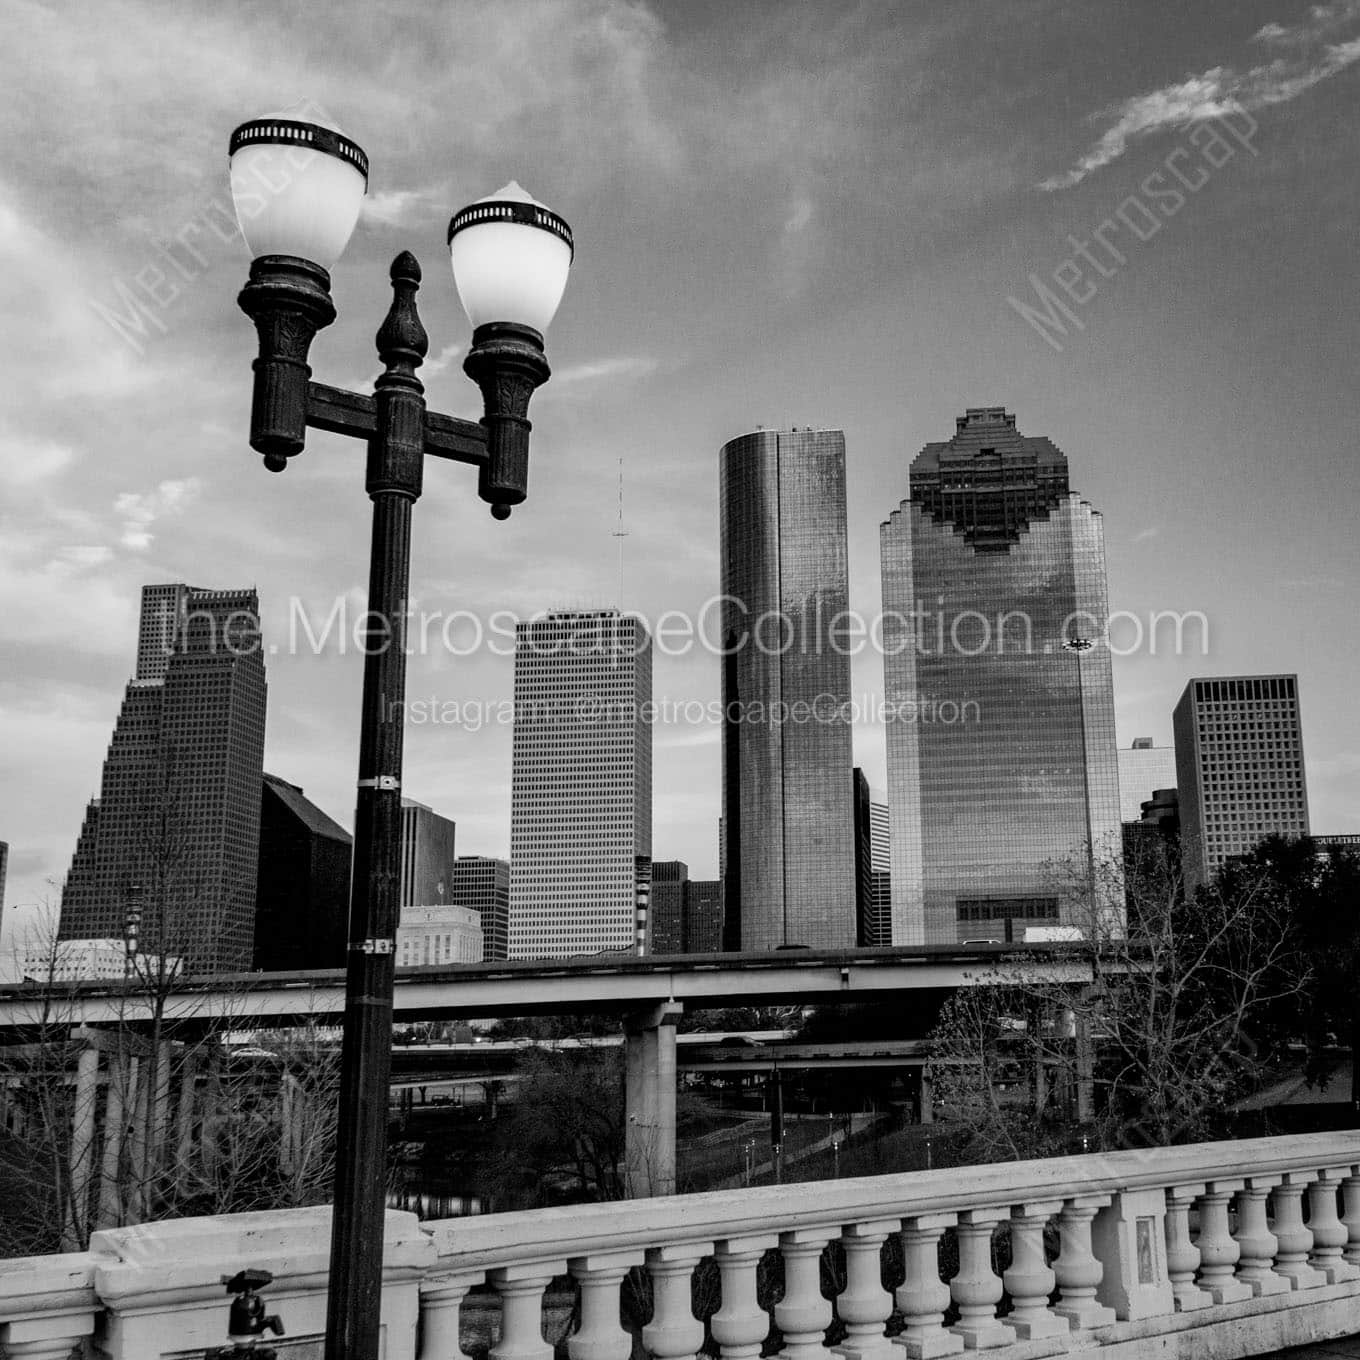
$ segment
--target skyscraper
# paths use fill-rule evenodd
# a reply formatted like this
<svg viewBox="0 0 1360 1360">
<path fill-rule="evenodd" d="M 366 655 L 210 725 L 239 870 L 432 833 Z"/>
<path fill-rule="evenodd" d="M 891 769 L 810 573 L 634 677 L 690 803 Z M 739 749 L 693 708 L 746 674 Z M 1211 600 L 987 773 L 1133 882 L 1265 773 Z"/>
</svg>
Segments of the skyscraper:
<svg viewBox="0 0 1360 1360">
<path fill-rule="evenodd" d="M 266 971 L 345 967 L 352 852 L 352 838 L 347 831 L 304 795 L 303 789 L 267 772 L 263 777 L 254 942 L 254 968 Z"/>
<path fill-rule="evenodd" d="M 1175 788 L 1177 776 L 1175 750 L 1173 746 L 1156 747 L 1150 737 L 1137 737 L 1131 747 L 1119 748 L 1117 754 L 1120 796 L 1120 816 L 1123 823 L 1136 822 L 1141 818 L 1143 803 L 1151 799 L 1156 790 Z"/>
<path fill-rule="evenodd" d="M 1089 859 L 1117 858 L 1121 849 L 1110 657 L 1102 639 L 1108 609 L 1101 515 L 1069 488 L 1067 458 L 1048 438 L 1020 436 L 1013 416 L 1001 408 L 977 408 L 958 418 L 952 440 L 927 444 L 910 466 L 909 496 L 881 527 L 887 752 L 892 849 L 893 943 L 906 944 L 1021 938 L 1023 927 L 1085 917 L 1056 862 L 1068 862 L 1083 876 Z M 1065 649 L 1073 641 L 1097 644 L 1089 651 Z"/>
<path fill-rule="evenodd" d="M 258 599 L 253 589 L 211 591 L 174 583 L 143 589 L 135 675 L 127 688 L 103 769 L 100 798 L 88 810 L 62 900 L 60 939 L 122 938 L 133 898 L 141 912 L 141 939 L 151 952 L 183 956 L 192 972 L 247 970 L 251 968 L 258 861 L 266 685 L 259 633 Z"/>
<path fill-rule="evenodd" d="M 516 626 L 508 957 L 513 958 L 554 957 L 636 949 L 640 887 L 650 880 L 652 800 L 651 639 L 642 621 L 610 610 L 554 613 Z"/>
<path fill-rule="evenodd" d="M 683 951 L 687 953 L 715 953 L 722 949 L 723 900 L 721 880 L 691 880 L 684 885 L 683 919 Z"/>
<path fill-rule="evenodd" d="M 839 430 L 803 430 L 753 432 L 726 443 L 720 454 L 722 650 L 725 948 L 753 950 L 796 944 L 818 947 L 853 947 L 857 934 L 849 649 L 846 640 L 848 597 L 844 436 Z"/>
<path fill-rule="evenodd" d="M 479 913 L 483 935 L 483 957 L 487 962 L 507 959 L 509 894 L 509 862 L 503 859 L 480 856 L 460 856 L 454 861 L 451 900 L 454 905 L 474 909 Z"/>
<path fill-rule="evenodd" d="M 685 946 L 684 913 L 686 890 L 688 882 L 688 865 L 682 861 L 653 861 L 650 900 L 651 922 L 651 954 L 675 954 L 683 952 Z"/>
<path fill-rule="evenodd" d="M 3 930 L 5 891 L 9 848 L 8 843 L 0 841 L 0 930 Z"/>
<path fill-rule="evenodd" d="M 403 797 L 402 810 L 401 873 L 399 895 L 399 907 L 429 906 L 451 901 L 451 888 L 454 875 L 456 824 L 423 804 Z"/>
<path fill-rule="evenodd" d="M 1265 837 L 1275 833 L 1295 838 L 1310 834 L 1297 678 L 1288 674 L 1191 679 L 1173 713 L 1183 866 L 1187 884 L 1199 885 L 1230 857 L 1248 853 Z"/>
</svg>

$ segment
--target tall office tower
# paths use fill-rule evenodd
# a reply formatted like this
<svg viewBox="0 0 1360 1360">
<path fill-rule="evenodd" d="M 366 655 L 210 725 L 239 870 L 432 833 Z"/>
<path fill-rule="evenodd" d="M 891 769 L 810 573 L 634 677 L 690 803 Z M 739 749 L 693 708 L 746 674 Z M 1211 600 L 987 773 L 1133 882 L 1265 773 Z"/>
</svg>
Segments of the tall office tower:
<svg viewBox="0 0 1360 1360">
<path fill-rule="evenodd" d="M 1099 641 L 1108 612 L 1101 515 L 1069 489 L 1067 458 L 1048 438 L 1020 436 L 1013 416 L 1000 408 L 980 408 L 958 417 L 953 439 L 926 445 L 910 466 L 910 495 L 881 527 L 887 752 L 892 846 L 893 943 L 914 944 L 1022 937 L 1023 926 L 1090 919 L 1072 889 L 1087 873 L 1088 845 L 1100 861 L 1120 854 L 1119 798 L 1109 652 Z M 1092 650 L 1066 650 L 1071 641 L 1097 641 Z M 1077 874 L 1055 873 L 1054 862 L 1070 862 Z"/>
<path fill-rule="evenodd" d="M 1175 746 L 1156 747 L 1151 737 L 1136 737 L 1131 747 L 1118 749 L 1117 755 L 1120 797 L 1120 818 L 1123 823 L 1139 821 L 1143 803 L 1152 798 L 1155 791 L 1174 788 L 1177 776 Z"/>
<path fill-rule="evenodd" d="M 722 949 L 723 931 L 723 886 L 720 880 L 690 880 L 684 885 L 683 951 L 687 953 L 716 953 Z"/>
<path fill-rule="evenodd" d="M 1191 679 L 1173 713 L 1184 871 L 1188 885 L 1204 884 L 1229 857 L 1249 853 L 1264 837 L 1275 834 L 1298 838 L 1310 834 L 1297 680 L 1294 674 Z"/>
<path fill-rule="evenodd" d="M 352 837 L 345 829 L 304 795 L 303 789 L 268 773 L 263 776 L 254 941 L 254 967 L 262 972 L 345 967 L 347 951 L 352 849 Z"/>
<path fill-rule="evenodd" d="M 517 626 L 514 672 L 515 719 L 512 752 L 511 860 L 508 957 L 515 959 L 637 950 L 639 900 L 650 876 L 652 804 L 652 733 L 648 708 L 652 694 L 652 640 L 641 620 L 607 610 L 553 613 Z"/>
<path fill-rule="evenodd" d="M 451 900 L 454 905 L 475 909 L 479 913 L 483 935 L 483 957 L 487 962 L 507 959 L 510 863 L 503 859 L 479 856 L 460 856 L 454 861 Z"/>
<path fill-rule="evenodd" d="M 851 734 L 844 436 L 837 430 L 760 431 L 729 441 L 720 454 L 724 848 L 725 948 L 755 950 L 790 945 L 853 947 L 856 936 L 856 883 Z"/>
<path fill-rule="evenodd" d="M 8 843 L 0 841 L 0 931 L 3 927 L 3 911 L 5 896 L 5 890 L 9 849 Z"/>
<path fill-rule="evenodd" d="M 684 910 L 688 871 L 687 863 L 680 861 L 653 861 L 650 904 L 651 918 L 651 954 L 677 954 L 685 951 Z"/>
<path fill-rule="evenodd" d="M 401 874 L 399 892 L 399 907 L 428 906 L 449 902 L 454 871 L 456 824 L 421 803 L 402 798 Z"/>
<path fill-rule="evenodd" d="M 211 591 L 176 583 L 143 588 L 135 675 L 128 685 L 104 765 L 100 797 L 88 810 L 63 894 L 60 939 L 123 938 L 130 906 L 141 912 L 140 937 L 149 951 L 184 957 L 191 972 L 245 971 L 251 968 L 258 866 L 262 769 L 267 689 L 260 643 L 258 600 L 254 589 Z"/>
</svg>

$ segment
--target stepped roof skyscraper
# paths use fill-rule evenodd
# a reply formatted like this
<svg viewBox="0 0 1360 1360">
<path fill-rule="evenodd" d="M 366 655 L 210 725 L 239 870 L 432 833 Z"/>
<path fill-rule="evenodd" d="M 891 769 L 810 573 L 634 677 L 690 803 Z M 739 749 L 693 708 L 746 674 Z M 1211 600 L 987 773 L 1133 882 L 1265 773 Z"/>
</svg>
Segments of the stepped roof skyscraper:
<svg viewBox="0 0 1360 1360">
<path fill-rule="evenodd" d="M 104 765 L 99 800 L 90 805 L 63 893 L 59 937 L 123 939 L 130 910 L 140 913 L 140 940 L 154 954 L 183 956 L 191 972 L 244 971 L 251 967 L 256 896 L 267 684 L 260 642 L 258 597 L 253 589 L 211 591 L 178 583 L 143 588 L 135 676 L 128 684 Z"/>
<path fill-rule="evenodd" d="M 650 883 L 652 814 L 651 639 L 640 619 L 605 610 L 555 613 L 516 626 L 508 958 L 558 957 L 646 948 L 646 892 Z"/>
<path fill-rule="evenodd" d="M 910 495 L 881 527 L 893 943 L 945 943 L 971 939 L 1021 939 L 1026 925 L 1090 924 L 1091 916 L 1073 888 L 1097 877 L 1087 855 L 1102 861 L 1120 854 L 1119 794 L 1109 650 L 1102 641 L 1108 611 L 1102 517 L 1069 487 L 1067 458 L 1048 438 L 1021 436 L 1014 416 L 1000 408 L 977 408 L 958 418 L 953 439 L 926 445 L 910 466 Z M 1087 651 L 1063 646 L 1074 642 L 1095 644 Z"/>
<path fill-rule="evenodd" d="M 729 949 L 772 949 L 784 945 L 854 947 L 857 911 L 849 650 L 842 635 L 848 602 L 844 435 L 838 430 L 761 430 L 729 441 L 719 455 L 722 616 L 724 946 Z"/>
</svg>

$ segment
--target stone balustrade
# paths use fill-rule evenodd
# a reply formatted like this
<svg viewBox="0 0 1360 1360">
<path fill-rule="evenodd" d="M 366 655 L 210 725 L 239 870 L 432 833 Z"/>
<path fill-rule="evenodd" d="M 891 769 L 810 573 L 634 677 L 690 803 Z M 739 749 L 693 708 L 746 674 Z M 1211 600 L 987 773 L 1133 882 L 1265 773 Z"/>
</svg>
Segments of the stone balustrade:
<svg viewBox="0 0 1360 1360">
<path fill-rule="evenodd" d="M 781 1360 L 893 1360 L 982 1351 L 1019 1360 L 1083 1350 L 1129 1359 L 1150 1355 L 1226 1360 L 1360 1331 L 1360 1131 L 1199 1145 L 753 1189 L 421 1223 L 411 1213 L 388 1212 L 384 1253 L 384 1360 L 460 1360 L 490 1342 L 489 1360 L 550 1360 L 564 1326 L 573 1298 L 580 1302 L 564 1348 L 570 1360 L 628 1360 L 634 1343 L 619 1314 L 622 1290 L 644 1349 L 658 1360 L 692 1360 L 701 1350 L 722 1360 L 756 1360 L 776 1327 Z M 184 1360 L 224 1341 L 227 1306 L 221 1278 L 249 1264 L 275 1274 L 267 1299 L 294 1338 L 317 1337 L 323 1328 L 330 1210 L 314 1209 L 157 1223 L 96 1233 L 87 1252 L 0 1261 L 0 1355 L 65 1360 L 75 1351 L 108 1360 Z M 473 1321 L 496 1319 L 477 1343 Z"/>
</svg>

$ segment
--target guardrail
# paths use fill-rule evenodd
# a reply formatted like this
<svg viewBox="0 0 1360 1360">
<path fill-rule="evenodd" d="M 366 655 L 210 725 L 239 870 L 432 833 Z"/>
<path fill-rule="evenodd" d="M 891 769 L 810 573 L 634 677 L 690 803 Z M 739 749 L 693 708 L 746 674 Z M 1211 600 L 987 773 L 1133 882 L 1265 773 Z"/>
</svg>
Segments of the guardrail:
<svg viewBox="0 0 1360 1360">
<path fill-rule="evenodd" d="M 574 1289 L 577 1325 L 564 1342 L 569 1360 L 629 1360 L 634 1339 L 620 1317 L 620 1290 L 633 1269 L 632 1301 L 650 1300 L 650 1320 L 639 1319 L 642 1346 L 657 1360 L 688 1360 L 702 1350 L 729 1360 L 753 1360 L 777 1328 L 783 1360 L 819 1360 L 830 1349 L 847 1360 L 935 1357 L 979 1348 L 1026 1359 L 1087 1349 L 1121 1359 L 1153 1354 L 1225 1360 L 1360 1331 L 1360 1131 L 1207 1144 L 670 1197 L 423 1223 L 408 1213 L 388 1212 L 383 1313 L 387 1360 L 461 1360 L 468 1313 L 483 1316 L 488 1288 L 500 1311 L 490 1360 L 551 1360 L 553 1348 L 543 1337 L 545 1294 L 556 1318 Z M 227 1307 L 221 1278 L 249 1265 L 274 1272 L 267 1300 L 295 1338 L 323 1331 L 330 1210 L 312 1209 L 149 1224 L 95 1234 L 88 1252 L 0 1261 L 0 1338 L 8 1356 L 63 1360 L 85 1343 L 110 1360 L 195 1356 L 224 1341 Z M 716 1280 L 709 1316 L 695 1316 L 692 1287 L 696 1269 Z M 901 1279 L 883 1277 L 888 1239 Z M 763 1297 L 769 1280 L 782 1274 L 782 1298 Z M 942 1258 L 958 1264 L 942 1279 Z"/>
</svg>

